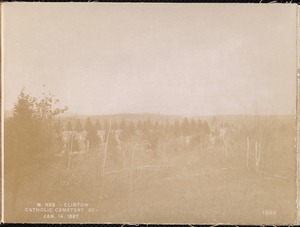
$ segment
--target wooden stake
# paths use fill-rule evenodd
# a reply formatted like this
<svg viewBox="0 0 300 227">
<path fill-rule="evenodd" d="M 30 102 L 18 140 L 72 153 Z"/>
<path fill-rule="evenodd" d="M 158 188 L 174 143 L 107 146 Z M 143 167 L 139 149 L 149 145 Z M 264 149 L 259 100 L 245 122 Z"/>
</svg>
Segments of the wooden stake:
<svg viewBox="0 0 300 227">
<path fill-rule="evenodd" d="M 73 139 L 73 133 L 71 133 L 70 145 L 69 156 L 68 163 L 67 174 L 68 176 L 70 168 L 71 162 L 72 151 Z"/>
<path fill-rule="evenodd" d="M 247 153 L 246 160 L 247 168 L 249 171 L 249 158 L 250 148 L 249 137 L 247 137 Z"/>
<path fill-rule="evenodd" d="M 103 165 L 102 171 L 104 174 L 106 162 L 107 148 L 110 134 L 111 128 L 112 119 L 110 119 L 110 124 L 107 137 L 104 150 L 104 154 Z"/>
</svg>

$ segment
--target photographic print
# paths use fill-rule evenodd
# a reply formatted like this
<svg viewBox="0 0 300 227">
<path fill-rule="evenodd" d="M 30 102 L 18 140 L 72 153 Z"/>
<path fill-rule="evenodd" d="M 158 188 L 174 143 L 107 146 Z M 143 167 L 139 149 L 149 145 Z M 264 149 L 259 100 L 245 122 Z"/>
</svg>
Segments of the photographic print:
<svg viewBox="0 0 300 227">
<path fill-rule="evenodd" d="M 148 3 L 2 3 L 1 23 L 2 75 L 2 137 L 2 195 L 3 205 L 2 218 L 4 222 L 24 223 L 70 223 L 225 224 L 295 224 L 297 215 L 297 152 L 296 148 L 297 46 L 297 4 L 196 4 Z"/>
</svg>

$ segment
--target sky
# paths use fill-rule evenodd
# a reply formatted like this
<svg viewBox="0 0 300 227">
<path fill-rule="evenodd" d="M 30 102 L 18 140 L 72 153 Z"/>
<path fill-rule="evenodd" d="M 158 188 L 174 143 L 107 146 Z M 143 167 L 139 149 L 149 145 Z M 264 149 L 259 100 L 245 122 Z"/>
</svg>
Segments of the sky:
<svg viewBox="0 0 300 227">
<path fill-rule="evenodd" d="M 22 88 L 35 96 L 40 96 L 43 91 L 50 91 L 61 100 L 62 105 L 68 105 L 70 113 L 83 114 L 153 113 L 192 116 L 201 115 L 248 114 L 258 113 L 267 114 L 295 114 L 296 104 L 296 5 L 286 4 L 199 4 L 99 3 L 5 3 L 3 10 L 3 61 L 5 110 L 11 110 Z"/>
</svg>

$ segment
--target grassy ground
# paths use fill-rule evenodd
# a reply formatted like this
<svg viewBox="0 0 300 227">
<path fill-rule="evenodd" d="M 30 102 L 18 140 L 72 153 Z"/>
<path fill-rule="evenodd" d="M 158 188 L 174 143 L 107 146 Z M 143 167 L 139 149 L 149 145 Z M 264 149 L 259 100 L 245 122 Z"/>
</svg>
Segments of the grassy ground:
<svg viewBox="0 0 300 227">
<path fill-rule="evenodd" d="M 36 202 L 86 202 L 98 211 L 91 213 L 86 212 L 80 215 L 80 219 L 75 220 L 67 219 L 62 220 L 54 219 L 58 222 L 107 222 L 122 223 L 126 222 L 143 223 L 210 223 L 259 224 L 292 224 L 296 214 L 296 156 L 293 131 L 279 130 L 272 139 L 270 149 L 263 149 L 260 166 L 257 172 L 252 155 L 246 167 L 246 151 L 244 140 L 236 141 L 237 145 L 232 142 L 226 159 L 222 144 L 200 149 L 200 145 L 180 146 L 171 141 L 165 144 L 163 152 L 162 144 L 156 154 L 128 143 L 125 150 L 107 151 L 104 169 L 104 151 L 92 152 L 81 157 L 77 156 L 72 159 L 70 171 L 67 176 L 67 158 L 58 158 L 47 167 L 41 167 L 21 182 L 22 186 L 17 195 L 17 204 L 14 208 L 9 205 L 12 196 L 7 189 L 6 197 L 8 220 L 16 219 L 21 222 L 28 222 L 32 221 L 45 222 L 54 221 L 44 219 L 40 213 L 24 213 L 24 207 L 33 207 Z M 270 211 L 271 215 L 265 215 Z"/>
</svg>

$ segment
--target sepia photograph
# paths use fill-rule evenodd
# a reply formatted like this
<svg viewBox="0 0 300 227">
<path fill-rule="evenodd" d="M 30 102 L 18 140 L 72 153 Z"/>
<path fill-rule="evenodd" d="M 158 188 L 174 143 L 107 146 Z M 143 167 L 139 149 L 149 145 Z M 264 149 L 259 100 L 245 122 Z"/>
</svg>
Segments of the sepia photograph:
<svg viewBox="0 0 300 227">
<path fill-rule="evenodd" d="M 2 3 L 1 8 L 2 144 L 2 221 L 17 223 L 92 223 L 147 224 L 225 224 L 272 225 L 295 224 L 297 219 L 297 124 L 296 117 L 297 87 L 297 4 L 211 4 L 137 3 Z"/>
</svg>

